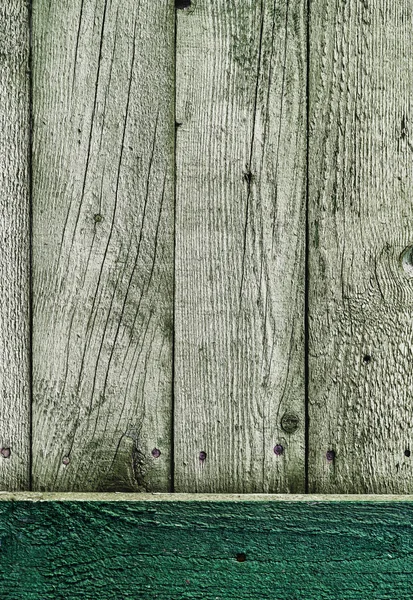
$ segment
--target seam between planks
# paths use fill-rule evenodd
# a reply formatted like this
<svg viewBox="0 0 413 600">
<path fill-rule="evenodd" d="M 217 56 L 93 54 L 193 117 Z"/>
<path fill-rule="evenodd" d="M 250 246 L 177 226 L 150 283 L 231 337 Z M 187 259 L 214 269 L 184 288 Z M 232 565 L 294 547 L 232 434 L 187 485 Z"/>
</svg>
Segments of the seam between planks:
<svg viewBox="0 0 413 600">
<path fill-rule="evenodd" d="M 28 461 L 29 479 L 29 490 L 32 490 L 33 439 L 33 113 L 33 10 L 33 0 L 29 0 L 28 5 L 29 51 L 28 66 L 29 72 L 28 76 L 29 80 L 29 134 L 28 155 L 29 217 L 29 457 Z"/>
<path fill-rule="evenodd" d="M 174 12 L 174 59 L 173 64 L 174 72 L 173 119 L 174 117 L 173 132 L 174 137 L 173 146 L 174 181 L 173 186 L 173 267 L 172 298 L 172 379 L 171 415 L 170 458 L 170 492 L 174 493 L 175 487 L 175 393 L 175 353 L 176 347 L 175 343 L 176 333 L 176 236 L 176 211 L 177 189 L 177 172 L 176 147 L 177 143 L 176 128 L 176 114 L 177 92 L 176 76 L 177 56 L 177 15 L 176 2 L 173 2 L 171 8 Z"/>
<path fill-rule="evenodd" d="M 309 227 L 309 138 L 310 88 L 309 84 L 310 76 L 310 0 L 306 1 L 306 20 L 307 24 L 306 29 L 306 154 L 305 209 L 305 243 L 304 253 L 305 257 L 304 306 L 304 405 L 305 421 L 304 430 L 305 461 L 304 463 L 305 493 L 308 494 L 309 490 L 309 429 L 310 425 L 309 420 L 309 240 L 310 236 Z"/>
</svg>

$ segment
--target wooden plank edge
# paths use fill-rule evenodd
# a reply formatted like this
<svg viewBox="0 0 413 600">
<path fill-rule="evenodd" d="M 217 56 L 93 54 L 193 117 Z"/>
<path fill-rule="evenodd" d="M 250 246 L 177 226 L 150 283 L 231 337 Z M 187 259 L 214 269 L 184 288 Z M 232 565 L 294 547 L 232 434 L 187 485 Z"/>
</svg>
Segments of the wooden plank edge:
<svg viewBox="0 0 413 600">
<path fill-rule="evenodd" d="M 291 502 L 295 503 L 304 502 L 310 503 L 325 502 L 413 502 L 413 495 L 375 494 L 215 494 L 169 493 L 125 493 L 119 492 L 109 493 L 49 492 L 45 493 L 35 492 L 0 492 L 0 501 L 22 501 L 45 502 L 56 501 L 63 502 L 67 501 L 110 502 L 126 501 L 131 502 Z"/>
</svg>

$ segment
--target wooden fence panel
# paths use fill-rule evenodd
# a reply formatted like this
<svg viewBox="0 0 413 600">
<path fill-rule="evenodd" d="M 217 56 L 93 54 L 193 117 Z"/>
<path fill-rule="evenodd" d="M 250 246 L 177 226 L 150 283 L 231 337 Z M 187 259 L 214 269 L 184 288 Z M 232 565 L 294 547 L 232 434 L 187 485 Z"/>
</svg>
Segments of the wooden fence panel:
<svg viewBox="0 0 413 600">
<path fill-rule="evenodd" d="M 33 278 L 34 300 L 33 357 L 33 490 L 169 490 L 171 463 L 173 272 L 174 97 L 174 6 L 172 1 L 96 0 L 61 1 L 35 0 L 33 9 L 34 125 L 33 171 Z"/>
<path fill-rule="evenodd" d="M 176 254 L 175 339 L 175 491 L 211 492 L 304 491 L 304 267 L 306 152 L 306 28 L 305 1 L 275 2 L 271 0 L 237 2 L 199 0 L 179 3 L 177 22 Z"/>
<path fill-rule="evenodd" d="M 30 178 L 30 74 L 29 13 L 27 3 L 22 0 L 11 0 L 0 5 L 0 219 L 0 277 L 1 281 L 0 310 L 0 490 L 24 490 L 29 488 L 30 482 Z"/>
<path fill-rule="evenodd" d="M 413 490 L 412 426 L 413 360 L 413 221 L 412 217 L 413 183 L 412 156 L 413 142 L 411 135 L 413 68 L 412 8 L 410 3 L 382 1 L 332 3 L 324 0 L 311 5 L 310 24 L 309 217 L 309 375 L 309 489 L 315 492 L 405 493 Z"/>
</svg>

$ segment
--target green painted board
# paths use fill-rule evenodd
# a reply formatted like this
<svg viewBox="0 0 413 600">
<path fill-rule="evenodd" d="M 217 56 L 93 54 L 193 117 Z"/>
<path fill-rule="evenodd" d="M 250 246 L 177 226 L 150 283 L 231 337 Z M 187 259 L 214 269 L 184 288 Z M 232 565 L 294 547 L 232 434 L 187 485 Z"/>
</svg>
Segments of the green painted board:
<svg viewBox="0 0 413 600">
<path fill-rule="evenodd" d="M 0 501 L 0 567 L 1 597 L 9 600 L 88 599 L 110 600 L 145 599 L 209 599 L 334 600 L 411 599 L 411 585 L 413 574 L 413 503 L 411 495 L 408 501 L 328 500 L 324 498 L 261 500 L 232 501 L 218 500 L 172 501 L 127 500 L 118 501 Z"/>
</svg>

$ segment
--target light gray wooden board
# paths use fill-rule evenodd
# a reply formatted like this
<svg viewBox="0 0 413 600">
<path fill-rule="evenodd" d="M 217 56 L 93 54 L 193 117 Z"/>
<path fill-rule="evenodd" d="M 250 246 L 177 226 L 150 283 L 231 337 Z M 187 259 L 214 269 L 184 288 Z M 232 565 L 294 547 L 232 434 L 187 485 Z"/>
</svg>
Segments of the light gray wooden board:
<svg viewBox="0 0 413 600">
<path fill-rule="evenodd" d="M 311 5 L 310 62 L 309 201 L 309 307 L 310 311 L 309 368 L 310 377 L 309 398 L 309 487 L 312 492 L 333 493 L 403 493 L 413 491 L 413 456 L 405 456 L 405 451 L 413 451 L 413 283 L 408 258 L 406 272 L 400 265 L 400 255 L 413 241 L 412 101 L 413 69 L 412 7 L 410 1 L 329 2 L 325 0 Z M 326 451 L 333 449 L 337 455 L 333 461 L 326 461 Z"/>
<path fill-rule="evenodd" d="M 29 179 L 30 161 L 29 149 L 30 137 L 29 13 L 27 3 L 22 0 L 11 0 L 1 4 L 0 9 L 0 274 L 1 283 L 0 304 L 0 448 L 9 450 L 0 455 L 0 489 L 5 490 L 29 490 L 30 474 L 30 183 Z"/>
<path fill-rule="evenodd" d="M 33 490 L 169 490 L 171 455 L 172 351 L 173 293 L 174 80 L 174 34 L 175 14 L 172 0 L 153 1 L 87 0 L 53 2 L 35 0 L 33 9 L 34 125 L 33 181 L 34 189 L 33 270 L 34 300 L 33 357 L 34 368 L 33 435 Z M 155 459 L 150 451 L 160 449 L 161 456 Z"/>
<path fill-rule="evenodd" d="M 175 343 L 175 491 L 195 492 L 304 491 L 304 279 L 306 116 L 306 28 L 305 1 L 275 2 L 271 0 L 238 2 L 197 0 L 190 8 L 177 13 L 176 253 Z M 281 421 L 286 413 L 295 416 L 299 425 L 292 434 L 282 430 Z M 284 455 L 276 456 L 272 448 L 277 444 L 284 446 Z M 206 460 L 200 460 L 200 452 L 206 452 Z"/>
</svg>

